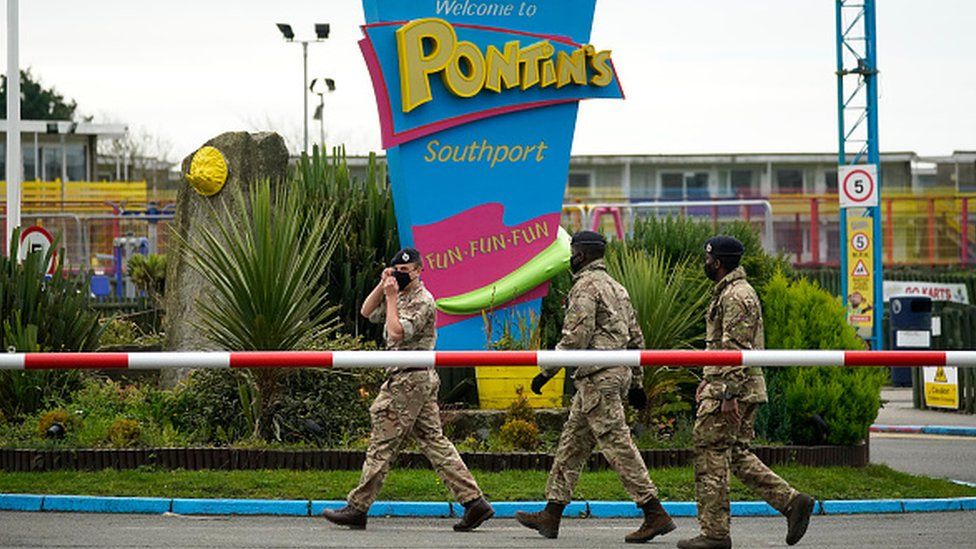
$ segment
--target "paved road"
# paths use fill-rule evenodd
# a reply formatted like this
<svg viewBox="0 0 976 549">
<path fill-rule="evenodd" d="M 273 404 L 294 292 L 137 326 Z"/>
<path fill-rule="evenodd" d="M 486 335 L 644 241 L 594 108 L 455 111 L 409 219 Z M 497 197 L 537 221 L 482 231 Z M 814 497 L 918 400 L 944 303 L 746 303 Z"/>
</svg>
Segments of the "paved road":
<svg viewBox="0 0 976 549">
<path fill-rule="evenodd" d="M 948 437 L 917 435 L 893 435 L 872 433 L 870 442 L 871 462 L 885 464 L 897 470 L 914 474 L 972 482 L 976 482 L 976 437 Z"/>
<path fill-rule="evenodd" d="M 976 482 L 976 437 L 952 437 L 871 433 L 871 462 L 886 464 L 894 469 L 915 474 Z M 887 388 L 882 391 L 882 398 L 886 403 L 879 413 L 876 423 L 892 425 L 947 425 L 976 426 L 976 415 L 943 412 L 934 410 L 917 410 L 912 408 L 911 388 Z"/>
<path fill-rule="evenodd" d="M 622 537 L 636 526 L 637 520 L 566 520 L 558 540 L 546 540 L 525 529 L 510 519 L 492 520 L 475 533 L 459 534 L 451 531 L 452 519 L 372 519 L 369 530 L 354 532 L 334 527 L 320 519 L 255 517 L 197 518 L 129 515 L 31 513 L 0 513 L 0 546 L 7 547 L 309 547 L 396 547 L 429 549 L 463 547 L 483 548 L 548 547 L 588 549 L 625 546 Z M 873 547 L 917 549 L 921 547 L 973 547 L 976 512 L 895 515 L 815 517 L 807 536 L 798 547 L 805 548 L 834 547 Z M 736 547 L 759 547 L 784 546 L 785 522 L 778 518 L 738 518 L 733 520 L 733 537 Z M 678 519 L 678 530 L 652 543 L 648 547 L 673 547 L 677 540 L 695 533 L 693 519 Z"/>
</svg>

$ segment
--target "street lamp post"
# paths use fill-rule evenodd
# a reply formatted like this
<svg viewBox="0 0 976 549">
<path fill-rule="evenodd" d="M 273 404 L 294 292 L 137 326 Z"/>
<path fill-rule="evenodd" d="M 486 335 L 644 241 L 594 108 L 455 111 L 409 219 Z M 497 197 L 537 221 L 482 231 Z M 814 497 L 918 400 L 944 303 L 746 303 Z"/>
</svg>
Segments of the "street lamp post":
<svg viewBox="0 0 976 549">
<path fill-rule="evenodd" d="M 20 107 L 21 106 L 18 41 L 19 19 L 18 0 L 7 0 L 7 110 L 6 155 L 6 226 L 4 246 L 7 246 L 7 255 L 11 253 L 10 243 L 14 232 L 21 224 L 21 184 L 23 171 L 20 129 Z"/>
<path fill-rule="evenodd" d="M 328 38 L 330 31 L 330 24 L 315 23 L 314 27 L 316 36 L 316 40 L 299 40 L 298 43 L 302 44 L 303 66 L 303 133 L 304 139 L 303 146 L 303 150 L 307 155 L 308 149 L 308 81 L 307 74 L 308 44 L 311 42 L 321 42 Z M 286 41 L 293 43 L 295 42 L 295 34 L 290 24 L 279 23 L 275 24 Z"/>
<path fill-rule="evenodd" d="M 320 147 L 324 147 L 325 140 L 324 137 L 324 94 L 327 92 L 335 92 L 335 81 L 330 78 L 313 79 L 308 89 L 319 96 L 319 105 L 313 118 L 319 120 L 320 126 Z M 325 85 L 325 89 L 321 88 Z"/>
</svg>

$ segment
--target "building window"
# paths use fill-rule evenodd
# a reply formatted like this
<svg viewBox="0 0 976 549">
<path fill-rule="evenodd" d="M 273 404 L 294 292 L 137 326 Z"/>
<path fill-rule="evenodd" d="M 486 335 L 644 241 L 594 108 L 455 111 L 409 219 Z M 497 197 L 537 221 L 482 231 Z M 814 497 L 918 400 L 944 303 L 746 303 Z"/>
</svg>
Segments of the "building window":
<svg viewBox="0 0 976 549">
<path fill-rule="evenodd" d="M 776 172 L 776 192 L 783 194 L 802 194 L 804 191 L 803 178 L 803 174 L 802 170 L 796 169 L 778 169 Z"/>
<path fill-rule="evenodd" d="M 828 194 L 838 194 L 838 172 L 835 170 L 827 170 L 825 173 L 825 192 Z"/>
<path fill-rule="evenodd" d="M 746 198 L 750 197 L 754 195 L 753 186 L 753 182 L 754 178 L 752 170 L 733 170 L 730 174 L 730 180 L 729 185 L 730 189 L 730 193 L 733 197 Z"/>
<path fill-rule="evenodd" d="M 42 168 L 41 181 L 54 181 L 62 178 L 62 160 L 60 147 L 41 147 Z"/>
<path fill-rule="evenodd" d="M 661 173 L 661 197 L 667 200 L 672 200 L 681 199 L 683 196 L 684 173 Z"/>
<path fill-rule="evenodd" d="M 708 186 L 709 182 L 709 176 L 707 172 L 683 172 L 681 173 L 672 172 L 661 174 L 661 197 L 666 200 L 694 200 L 707 199 L 710 195 Z"/>
<path fill-rule="evenodd" d="M 591 186 L 591 174 L 588 172 L 569 172 L 568 185 L 571 190 L 589 190 Z"/>
<path fill-rule="evenodd" d="M 22 147 L 22 157 L 24 170 L 23 177 L 24 181 L 32 181 L 38 179 L 37 172 L 37 165 L 34 145 L 26 145 Z"/>
<path fill-rule="evenodd" d="M 85 145 L 77 144 L 65 145 L 65 151 L 67 178 L 68 181 L 84 181 L 87 177 L 87 166 L 86 149 Z"/>
</svg>

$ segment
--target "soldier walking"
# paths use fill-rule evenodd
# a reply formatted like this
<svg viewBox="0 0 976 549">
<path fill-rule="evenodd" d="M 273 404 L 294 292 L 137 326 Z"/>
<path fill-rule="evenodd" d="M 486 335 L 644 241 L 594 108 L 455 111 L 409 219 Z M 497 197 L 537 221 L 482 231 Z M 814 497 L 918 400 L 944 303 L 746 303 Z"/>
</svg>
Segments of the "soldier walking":
<svg viewBox="0 0 976 549">
<path fill-rule="evenodd" d="M 693 433 L 695 456 L 695 486 L 701 535 L 681 541 L 676 545 L 682 549 L 731 548 L 730 527 L 729 471 L 786 517 L 788 522 L 787 545 L 795 545 L 806 532 L 814 505 L 813 498 L 797 491 L 772 471 L 750 451 L 750 446 L 754 436 L 754 423 L 759 406 L 767 401 L 765 380 L 759 367 L 705 367 L 703 380 L 697 390 L 696 399 L 699 403 Z M 736 238 L 717 235 L 706 242 L 704 270 L 707 276 L 716 283 L 706 317 L 706 345 L 709 350 L 764 349 L 764 332 L 761 306 L 756 292 L 747 281 L 744 269 L 738 265 L 745 248 Z"/>
<path fill-rule="evenodd" d="M 347 495 L 347 505 L 341 509 L 324 511 L 324 517 L 334 523 L 356 529 L 365 529 L 369 509 L 379 493 L 391 465 L 406 439 L 413 436 L 443 482 L 465 509 L 464 515 L 454 527 L 455 531 L 471 531 L 493 516 L 494 512 L 452 443 L 443 435 L 437 398 L 440 381 L 437 372 L 431 367 L 392 367 L 387 369 L 388 376 L 370 409 L 372 430 L 359 484 Z M 397 253 L 383 272 L 380 281 L 363 303 L 360 313 L 374 323 L 384 323 L 384 336 L 389 350 L 433 350 L 436 340 L 434 299 L 419 278 L 422 267 L 421 256 L 415 248 L 405 248 Z"/>
<path fill-rule="evenodd" d="M 557 538 L 562 511 L 570 501 L 582 469 L 596 444 L 620 478 L 628 494 L 644 512 L 644 521 L 639 529 L 625 537 L 625 542 L 642 543 L 674 530 L 676 526 L 657 498 L 657 489 L 650 479 L 644 462 L 633 442 L 625 420 L 624 397 L 636 408 L 643 409 L 647 403 L 640 368 L 603 364 L 579 367 L 573 377 L 577 392 L 573 398 L 568 419 L 564 425 L 546 487 L 547 506 L 538 513 L 516 512 L 516 518 L 524 526 L 534 529 L 547 538 Z M 618 350 L 623 349 L 640 349 L 643 345 L 643 337 L 626 289 L 608 274 L 603 259 L 606 243 L 602 235 L 591 231 L 582 231 L 575 234 L 572 240 L 571 268 L 574 274 L 574 284 L 569 294 L 561 341 L 555 348 L 559 350 L 584 349 Z M 545 369 L 532 380 L 532 390 L 537 394 L 558 371 Z"/>
</svg>

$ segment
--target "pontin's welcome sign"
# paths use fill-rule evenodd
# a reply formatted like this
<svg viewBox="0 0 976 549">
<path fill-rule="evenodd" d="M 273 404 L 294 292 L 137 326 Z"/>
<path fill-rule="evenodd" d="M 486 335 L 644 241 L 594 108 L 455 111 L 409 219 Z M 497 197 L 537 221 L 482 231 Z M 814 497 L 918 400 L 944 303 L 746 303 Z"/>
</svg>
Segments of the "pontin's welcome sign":
<svg viewBox="0 0 976 549">
<path fill-rule="evenodd" d="M 609 52 L 588 44 L 595 0 L 480 1 L 476 0 L 363 0 L 366 22 L 360 45 L 374 85 L 402 246 L 414 246 L 423 254 L 425 283 L 438 302 L 438 349 L 477 349 L 486 345 L 481 310 L 510 308 L 538 311 L 550 278 L 568 265 L 568 238 L 559 226 L 579 99 L 623 97 Z"/>
</svg>

